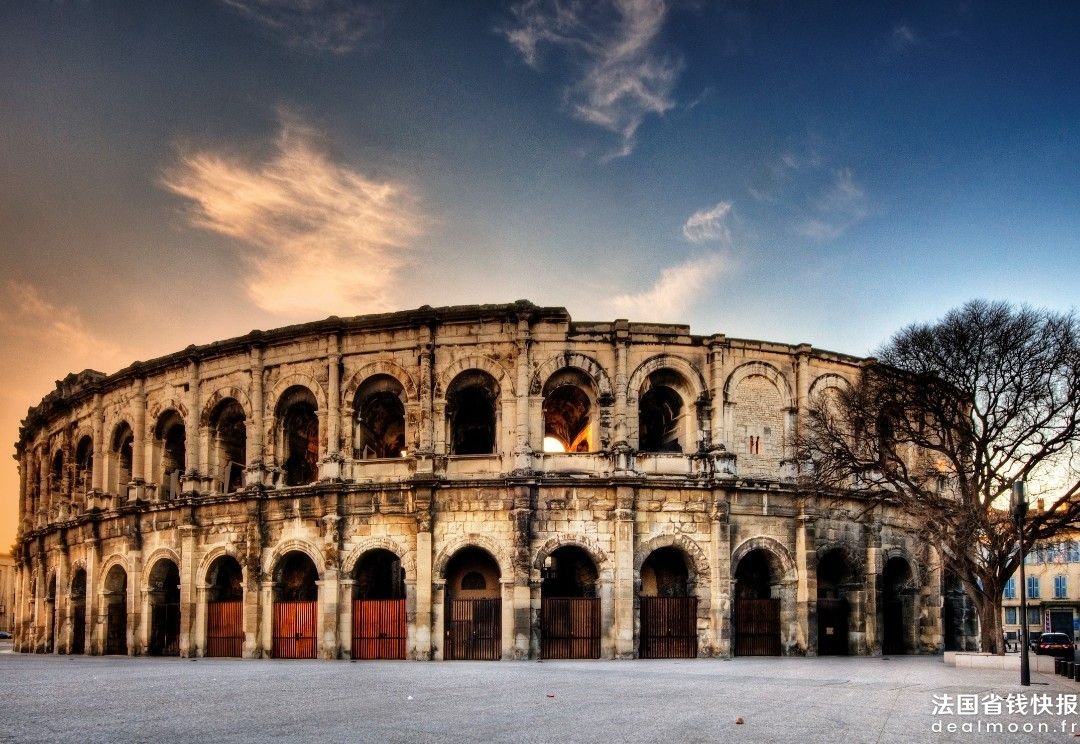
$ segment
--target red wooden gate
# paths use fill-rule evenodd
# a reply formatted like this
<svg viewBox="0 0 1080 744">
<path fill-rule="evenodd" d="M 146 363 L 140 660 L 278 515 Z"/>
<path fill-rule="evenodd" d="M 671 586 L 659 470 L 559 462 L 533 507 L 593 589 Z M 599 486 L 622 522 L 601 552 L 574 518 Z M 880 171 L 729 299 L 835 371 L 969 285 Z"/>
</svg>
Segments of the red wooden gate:
<svg viewBox="0 0 1080 744">
<path fill-rule="evenodd" d="M 407 624 L 405 599 L 392 599 L 390 600 L 357 600 L 353 601 L 352 659 L 406 659 Z"/>
<path fill-rule="evenodd" d="M 596 598 L 543 598 L 541 606 L 541 656 L 546 659 L 594 659 L 600 657 L 600 600 Z"/>
<path fill-rule="evenodd" d="M 501 658 L 501 599 L 465 599 L 448 601 L 446 616 L 446 639 L 445 658 L 456 660 L 497 660 Z"/>
<path fill-rule="evenodd" d="M 734 627 L 734 654 L 738 656 L 773 656 L 781 654 L 780 628 L 780 599 L 743 599 L 735 600 Z"/>
<path fill-rule="evenodd" d="M 243 601 L 219 601 L 207 603 L 207 642 L 206 655 L 210 657 L 241 657 L 244 639 L 243 620 Z"/>
<path fill-rule="evenodd" d="M 316 619 L 317 601 L 285 601 L 274 603 L 274 625 L 272 654 L 274 658 L 305 659 L 316 659 Z"/>
<path fill-rule="evenodd" d="M 655 597 L 641 596 L 640 601 L 640 658 L 695 658 L 697 654 L 697 597 Z"/>
</svg>

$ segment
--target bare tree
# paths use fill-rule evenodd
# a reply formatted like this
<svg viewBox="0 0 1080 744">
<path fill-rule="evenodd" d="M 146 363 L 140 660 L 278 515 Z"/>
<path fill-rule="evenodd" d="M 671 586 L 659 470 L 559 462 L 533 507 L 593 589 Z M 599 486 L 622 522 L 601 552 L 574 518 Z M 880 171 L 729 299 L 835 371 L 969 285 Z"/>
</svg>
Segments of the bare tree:
<svg viewBox="0 0 1080 744">
<path fill-rule="evenodd" d="M 1074 315 L 976 300 L 950 312 L 939 322 L 913 325 L 898 332 L 864 368 L 860 379 L 848 389 L 835 390 L 811 400 L 805 432 L 796 446 L 808 466 L 809 480 L 821 489 L 859 490 L 871 499 L 896 503 L 924 523 L 924 536 L 941 549 L 945 565 L 959 578 L 978 612 L 982 649 L 1003 653 L 1001 605 L 1003 587 L 1019 566 L 1017 532 L 1008 507 L 1012 482 L 1026 480 L 1041 497 L 1041 508 L 1030 510 L 1025 529 L 1025 550 L 1077 522 L 1080 517 L 1080 479 L 1074 458 L 1080 445 L 1080 325 Z"/>
</svg>

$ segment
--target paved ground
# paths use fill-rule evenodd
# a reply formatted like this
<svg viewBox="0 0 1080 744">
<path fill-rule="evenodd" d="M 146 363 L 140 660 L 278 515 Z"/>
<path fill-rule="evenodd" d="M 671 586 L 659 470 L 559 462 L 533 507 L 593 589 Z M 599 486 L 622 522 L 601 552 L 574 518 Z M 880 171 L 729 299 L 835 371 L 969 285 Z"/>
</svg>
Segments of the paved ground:
<svg viewBox="0 0 1080 744">
<path fill-rule="evenodd" d="M 1051 675 L 1034 674 L 1032 688 L 1020 687 L 1016 673 L 958 670 L 944 665 L 939 657 L 648 661 L 444 663 L 145 659 L 12 655 L 0 646 L 0 740 L 56 742 L 268 741 L 545 742 L 559 741 L 650 742 L 911 742 L 1074 741 L 1071 725 L 1080 733 L 1080 715 L 1057 713 L 1059 694 L 1080 694 L 1080 685 Z M 934 715 L 935 696 L 977 695 L 1046 695 L 1054 707 L 1051 713 Z M 950 724 L 984 727 L 972 733 L 936 732 Z M 987 724 L 1002 725 L 1003 732 L 986 732 Z"/>
</svg>

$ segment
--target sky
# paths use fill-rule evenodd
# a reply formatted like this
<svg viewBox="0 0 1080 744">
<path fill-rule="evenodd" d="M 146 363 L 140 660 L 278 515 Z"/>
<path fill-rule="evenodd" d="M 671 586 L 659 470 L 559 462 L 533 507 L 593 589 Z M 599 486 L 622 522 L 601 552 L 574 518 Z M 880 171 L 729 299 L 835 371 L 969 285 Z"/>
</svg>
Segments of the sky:
<svg viewBox="0 0 1080 744">
<path fill-rule="evenodd" d="M 528 300 L 567 308 L 575 319 L 689 323 L 692 333 L 773 340 L 865 356 L 909 323 L 931 320 L 977 296 L 1067 311 L 1077 305 L 1080 243 L 1080 5 L 1067 3 L 580 0 L 469 1 L 217 0 L 165 1 L 7 0 L 0 9 L 0 438 L 14 443 L 20 419 L 67 373 L 91 367 L 106 372 L 197 344 L 302 321 L 418 307 Z M 14 460 L 0 459 L 0 551 L 15 540 L 18 479 Z"/>
</svg>

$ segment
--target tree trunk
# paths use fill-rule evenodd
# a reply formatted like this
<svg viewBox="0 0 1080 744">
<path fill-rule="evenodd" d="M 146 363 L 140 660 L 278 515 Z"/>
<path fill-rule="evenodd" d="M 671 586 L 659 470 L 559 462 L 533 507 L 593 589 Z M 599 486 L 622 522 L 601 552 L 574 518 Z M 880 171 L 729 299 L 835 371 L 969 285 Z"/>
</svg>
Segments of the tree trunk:
<svg viewBox="0 0 1080 744">
<path fill-rule="evenodd" d="M 1000 592 L 996 595 L 982 595 L 975 598 L 975 605 L 979 618 L 980 650 L 985 653 L 1004 655 L 1004 641 Z"/>
</svg>

